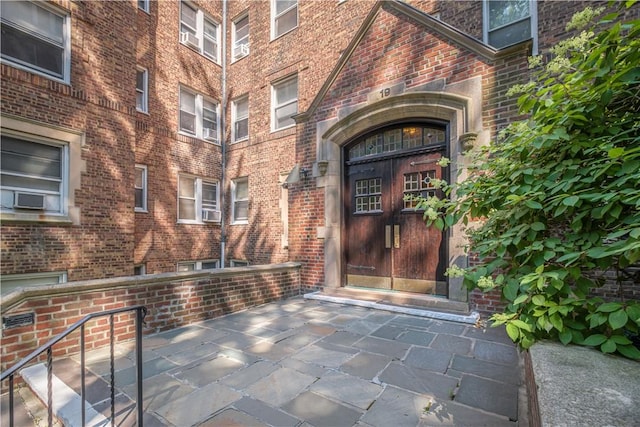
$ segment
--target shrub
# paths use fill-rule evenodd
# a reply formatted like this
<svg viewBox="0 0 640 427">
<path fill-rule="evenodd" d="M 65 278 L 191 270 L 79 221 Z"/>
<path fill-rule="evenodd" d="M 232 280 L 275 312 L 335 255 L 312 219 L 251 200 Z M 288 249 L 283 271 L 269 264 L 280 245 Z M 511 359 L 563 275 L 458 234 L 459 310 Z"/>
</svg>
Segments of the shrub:
<svg viewBox="0 0 640 427">
<path fill-rule="evenodd" d="M 469 180 L 444 188 L 447 198 L 455 192 L 456 198 L 420 199 L 420 206 L 425 209 L 425 222 L 442 229 L 460 221 L 467 225 L 472 248 L 481 260 L 479 264 L 459 272 L 470 289 L 478 287 L 485 291 L 498 288 L 508 304 L 504 312 L 492 316 L 493 324 L 505 324 L 508 335 L 524 348 L 530 347 L 537 339 L 551 337 L 563 342 L 598 347 L 604 353 L 616 352 L 633 359 L 640 359 L 640 353 L 629 338 L 637 335 L 640 322 L 640 305 L 638 301 L 606 302 L 593 294 L 592 290 L 602 285 L 606 270 L 615 271 L 620 287 L 624 283 L 622 272 L 640 259 L 640 21 L 618 22 L 619 12 L 608 15 L 588 28 L 584 26 L 603 11 L 589 8 L 573 17 L 568 29 L 582 29 L 581 33 L 556 45 L 552 50 L 553 58 L 546 65 L 536 56 L 530 60 L 532 81 L 512 88 L 511 93 L 520 95 L 517 101 L 520 110 L 528 119 L 512 123 L 489 146 L 479 149 L 469 170 Z M 623 7 L 636 7 L 630 1 Z"/>
</svg>

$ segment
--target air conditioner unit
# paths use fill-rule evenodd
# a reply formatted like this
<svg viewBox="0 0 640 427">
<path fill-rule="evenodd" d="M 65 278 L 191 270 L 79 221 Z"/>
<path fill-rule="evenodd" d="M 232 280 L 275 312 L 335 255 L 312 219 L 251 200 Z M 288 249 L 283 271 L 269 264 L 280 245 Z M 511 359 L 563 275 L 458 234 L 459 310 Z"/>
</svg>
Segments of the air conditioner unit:
<svg viewBox="0 0 640 427">
<path fill-rule="evenodd" d="M 206 140 L 210 141 L 217 142 L 216 133 L 217 135 L 217 133 L 215 129 L 208 128 L 204 128 L 203 131 L 203 138 Z"/>
<path fill-rule="evenodd" d="M 243 44 L 236 46 L 234 49 L 234 57 L 236 58 L 240 58 L 248 55 L 249 53 L 249 45 L 247 44 Z"/>
<path fill-rule="evenodd" d="M 15 192 L 14 201 L 14 208 L 27 209 L 40 210 L 44 210 L 45 206 L 45 195 L 36 193 Z"/>
<path fill-rule="evenodd" d="M 199 40 L 194 34 L 187 32 L 181 32 L 181 43 L 197 48 L 199 48 Z"/>
<path fill-rule="evenodd" d="M 204 222 L 220 222 L 221 220 L 221 211 L 213 209 L 202 209 L 202 218 Z"/>
</svg>

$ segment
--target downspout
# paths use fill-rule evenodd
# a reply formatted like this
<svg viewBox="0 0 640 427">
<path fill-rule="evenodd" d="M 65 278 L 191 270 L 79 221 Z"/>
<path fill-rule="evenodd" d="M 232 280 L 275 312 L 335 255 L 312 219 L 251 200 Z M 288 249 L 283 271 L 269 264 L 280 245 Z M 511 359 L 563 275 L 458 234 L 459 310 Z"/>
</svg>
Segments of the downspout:
<svg viewBox="0 0 640 427">
<path fill-rule="evenodd" d="M 226 217 L 226 167 L 227 163 L 226 154 L 226 147 L 227 143 L 225 135 L 226 135 L 225 121 L 227 112 L 227 97 L 226 78 L 227 62 L 226 58 L 227 26 L 227 0 L 222 0 L 222 34 L 221 63 L 222 67 L 221 78 L 221 104 L 220 127 L 222 132 L 221 137 L 221 196 L 221 221 L 220 244 L 220 268 L 225 268 L 226 248 L 226 225 L 225 221 Z"/>
</svg>

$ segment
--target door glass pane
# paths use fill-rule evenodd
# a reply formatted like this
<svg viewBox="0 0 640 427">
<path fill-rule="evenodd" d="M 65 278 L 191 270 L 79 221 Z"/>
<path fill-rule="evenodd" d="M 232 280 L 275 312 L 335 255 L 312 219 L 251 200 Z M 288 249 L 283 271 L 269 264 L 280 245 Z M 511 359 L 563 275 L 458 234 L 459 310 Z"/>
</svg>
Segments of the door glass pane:
<svg viewBox="0 0 640 427">
<path fill-rule="evenodd" d="M 407 128 L 403 128 L 403 148 L 414 148 L 422 146 L 422 129 L 417 127 L 409 127 Z"/>
</svg>

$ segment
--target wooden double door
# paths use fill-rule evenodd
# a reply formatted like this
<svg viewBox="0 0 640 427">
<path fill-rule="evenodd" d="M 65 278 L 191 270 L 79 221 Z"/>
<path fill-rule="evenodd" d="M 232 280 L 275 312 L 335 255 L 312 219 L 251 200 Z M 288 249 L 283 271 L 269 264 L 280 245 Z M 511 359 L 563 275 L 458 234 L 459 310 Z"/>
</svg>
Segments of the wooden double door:
<svg viewBox="0 0 640 427">
<path fill-rule="evenodd" d="M 345 210 L 344 261 L 346 274 L 345 285 L 350 286 L 395 290 L 447 296 L 447 287 L 444 272 L 447 250 L 443 233 L 434 227 L 427 227 L 423 219 L 424 211 L 415 209 L 415 203 L 409 199 L 416 195 L 442 195 L 432 182 L 433 178 L 444 179 L 443 168 L 437 163 L 445 153 L 445 146 L 424 147 L 415 152 L 385 156 L 373 159 L 347 162 L 345 167 L 344 202 Z"/>
</svg>

